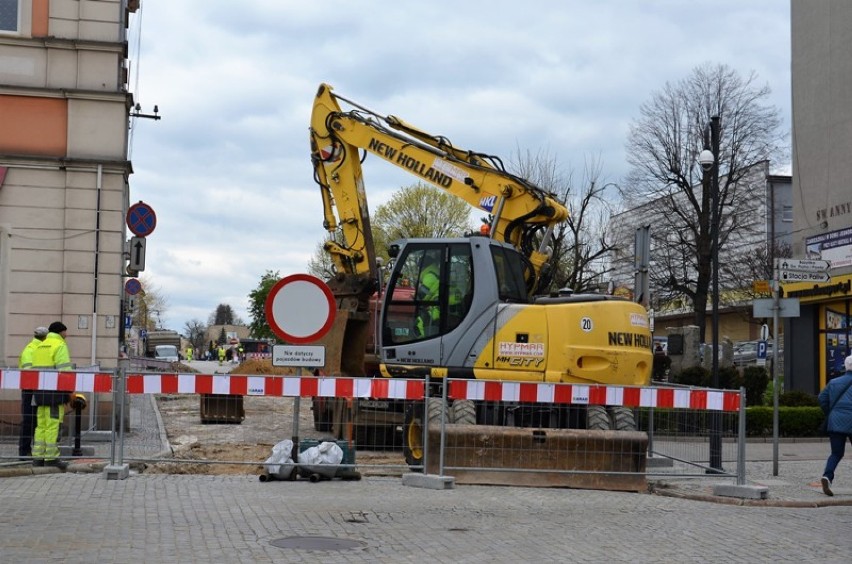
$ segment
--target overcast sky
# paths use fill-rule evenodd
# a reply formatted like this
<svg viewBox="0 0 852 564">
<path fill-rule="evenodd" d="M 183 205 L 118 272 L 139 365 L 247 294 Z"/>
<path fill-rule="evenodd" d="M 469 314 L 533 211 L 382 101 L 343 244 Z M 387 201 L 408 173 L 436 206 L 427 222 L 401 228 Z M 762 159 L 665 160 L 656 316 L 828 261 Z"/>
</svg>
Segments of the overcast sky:
<svg viewBox="0 0 852 564">
<path fill-rule="evenodd" d="M 181 331 L 191 318 L 204 322 L 220 303 L 229 304 L 248 323 L 248 296 L 268 269 L 285 275 L 303 272 L 324 232 L 320 193 L 312 178 L 308 134 L 312 100 L 321 81 L 331 84 L 336 92 L 382 114 L 393 114 L 432 134 L 446 135 L 455 146 L 500 156 L 508 163 L 519 150 L 551 155 L 564 172 L 582 171 L 586 159 L 599 159 L 606 181 L 617 182 L 628 172 L 624 149 L 629 123 L 638 117 L 639 107 L 668 82 L 678 82 L 703 63 L 726 64 L 745 75 L 753 71 L 772 89 L 771 103 L 780 109 L 786 131 L 790 126 L 790 31 L 789 0 L 567 0 L 546 2 L 432 0 L 428 2 L 245 0 L 144 0 L 130 26 L 130 89 L 146 114 L 158 104 L 161 121 L 137 119 L 131 123 L 131 203 L 143 200 L 157 211 L 157 227 L 148 240 L 144 278 L 166 298 L 168 306 L 161 319 L 164 327 Z M 398 187 L 416 183 L 416 178 L 369 157 L 363 168 L 371 210 L 388 199 Z M 772 163 L 773 171 L 790 171 L 786 163 Z"/>
</svg>

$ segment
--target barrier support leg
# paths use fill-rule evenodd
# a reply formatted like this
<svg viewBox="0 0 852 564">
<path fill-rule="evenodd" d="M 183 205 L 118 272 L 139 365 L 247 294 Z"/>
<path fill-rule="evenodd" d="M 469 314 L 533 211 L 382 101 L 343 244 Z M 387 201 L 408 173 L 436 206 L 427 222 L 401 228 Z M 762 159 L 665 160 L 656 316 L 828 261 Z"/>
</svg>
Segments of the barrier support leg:
<svg viewBox="0 0 852 564">
<path fill-rule="evenodd" d="M 655 410 L 652 406 L 648 411 L 649 416 L 648 427 L 648 451 L 646 459 L 646 468 L 650 468 L 673 467 L 674 463 L 673 459 L 667 457 L 654 455 L 654 424 Z"/>
<path fill-rule="evenodd" d="M 119 362 L 118 376 L 116 382 L 116 388 L 113 395 L 112 432 L 111 456 L 110 463 L 104 468 L 103 473 L 104 478 L 108 480 L 122 480 L 129 477 L 129 465 L 123 462 L 124 420 L 124 407 L 126 400 L 126 374 L 129 363 L 129 359 L 123 357 Z M 116 401 L 118 401 L 119 409 L 119 430 L 117 438 L 116 436 L 115 429 Z M 118 452 L 118 458 L 116 461 L 116 452 Z"/>
<path fill-rule="evenodd" d="M 750 486 L 745 483 L 746 445 L 745 439 L 746 429 L 745 387 L 740 387 L 740 397 L 737 445 L 737 479 L 735 485 L 726 485 L 722 484 L 714 486 L 713 491 L 715 495 L 740 498 L 745 499 L 766 499 L 768 495 L 768 488 L 765 486 Z"/>
</svg>

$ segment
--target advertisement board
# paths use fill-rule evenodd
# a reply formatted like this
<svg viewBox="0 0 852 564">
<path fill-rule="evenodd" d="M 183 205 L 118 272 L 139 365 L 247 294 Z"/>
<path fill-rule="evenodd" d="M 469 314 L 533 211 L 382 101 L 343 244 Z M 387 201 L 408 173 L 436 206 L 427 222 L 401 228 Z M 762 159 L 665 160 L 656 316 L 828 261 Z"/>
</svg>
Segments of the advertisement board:
<svg viewBox="0 0 852 564">
<path fill-rule="evenodd" d="M 808 259 L 816 259 L 829 261 L 833 269 L 844 267 L 852 266 L 852 227 L 848 227 L 843 229 L 822 234 L 806 238 L 806 250 Z"/>
</svg>

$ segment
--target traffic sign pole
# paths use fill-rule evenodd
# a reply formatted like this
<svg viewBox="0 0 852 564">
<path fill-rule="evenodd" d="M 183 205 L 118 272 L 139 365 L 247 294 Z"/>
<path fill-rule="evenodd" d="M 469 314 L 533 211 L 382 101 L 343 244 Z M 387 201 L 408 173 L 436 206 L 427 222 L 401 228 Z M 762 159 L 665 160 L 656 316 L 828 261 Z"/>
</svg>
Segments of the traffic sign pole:
<svg viewBox="0 0 852 564">
<path fill-rule="evenodd" d="M 773 386 L 773 476 L 779 476 L 779 389 L 778 366 L 777 358 L 779 346 L 778 339 L 778 330 L 780 303 L 780 283 L 777 279 L 772 281 L 773 297 L 774 302 L 773 313 L 773 356 L 771 366 Z"/>
</svg>

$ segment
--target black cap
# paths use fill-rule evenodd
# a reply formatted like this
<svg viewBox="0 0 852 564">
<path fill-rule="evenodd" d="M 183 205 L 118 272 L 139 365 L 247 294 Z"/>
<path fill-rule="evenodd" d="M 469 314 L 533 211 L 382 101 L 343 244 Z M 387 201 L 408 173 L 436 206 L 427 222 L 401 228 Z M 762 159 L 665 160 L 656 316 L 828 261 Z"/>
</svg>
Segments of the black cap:
<svg viewBox="0 0 852 564">
<path fill-rule="evenodd" d="M 62 333 L 63 331 L 67 331 L 67 327 L 63 323 L 59 321 L 54 321 L 56 322 L 51 323 L 47 330 L 53 333 Z"/>
</svg>

